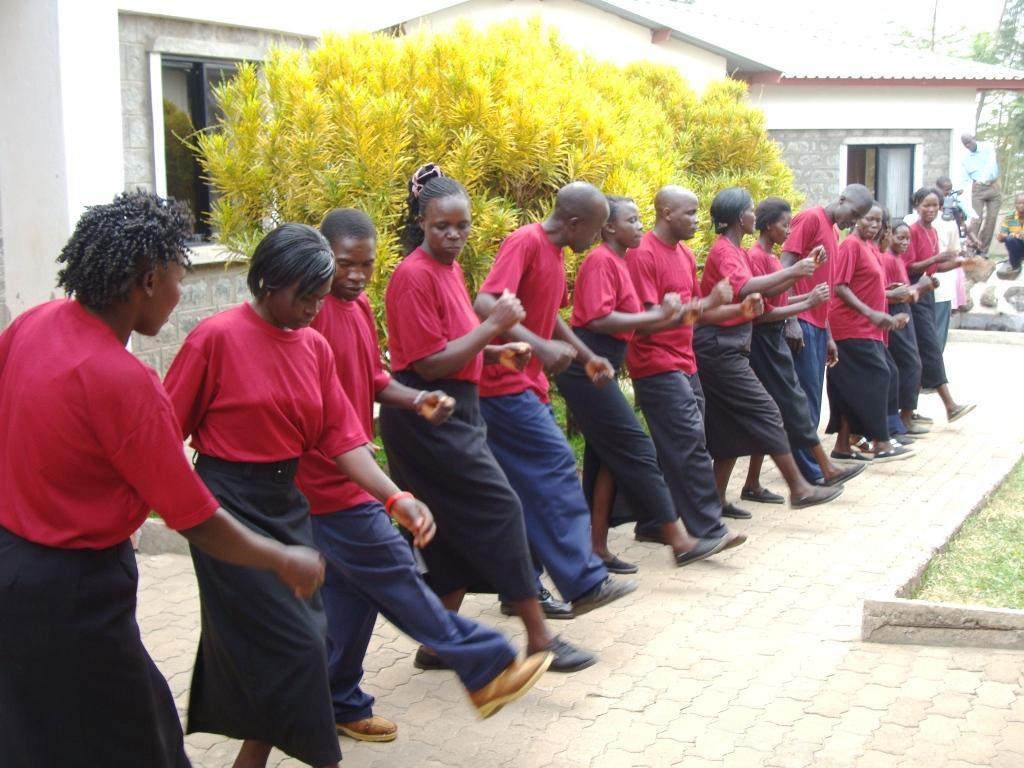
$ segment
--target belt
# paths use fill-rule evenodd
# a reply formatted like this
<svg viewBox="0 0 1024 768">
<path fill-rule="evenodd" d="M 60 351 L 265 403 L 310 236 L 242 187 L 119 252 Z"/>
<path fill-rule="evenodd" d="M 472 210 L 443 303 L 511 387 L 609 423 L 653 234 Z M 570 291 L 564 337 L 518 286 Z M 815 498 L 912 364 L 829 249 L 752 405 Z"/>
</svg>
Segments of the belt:
<svg viewBox="0 0 1024 768">
<path fill-rule="evenodd" d="M 246 462 L 234 462 L 207 455 L 196 455 L 195 466 L 201 469 L 209 469 L 240 477 L 252 478 L 292 480 L 296 474 L 299 462 L 298 458 L 266 463 Z"/>
</svg>

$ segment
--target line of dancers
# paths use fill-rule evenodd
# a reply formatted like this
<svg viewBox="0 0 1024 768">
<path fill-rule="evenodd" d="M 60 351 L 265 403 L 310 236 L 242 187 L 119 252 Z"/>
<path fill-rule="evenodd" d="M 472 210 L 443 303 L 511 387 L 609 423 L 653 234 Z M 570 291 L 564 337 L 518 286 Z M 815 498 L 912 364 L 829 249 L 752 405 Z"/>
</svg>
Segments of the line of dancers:
<svg viewBox="0 0 1024 768">
<path fill-rule="evenodd" d="M 547 672 L 573 673 L 596 663 L 598 656 L 550 626 L 604 607 L 636 591 L 635 566 L 609 551 L 609 526 L 636 520 L 636 538 L 663 544 L 678 568 L 741 546 L 747 537 L 724 522 L 752 516 L 725 497 L 737 457 L 751 457 L 741 500 L 784 503 L 759 481 L 762 458 L 770 455 L 785 480 L 793 509 L 831 503 L 868 464 L 907 457 L 906 432 L 925 433 L 916 403 L 922 385 L 939 391 L 951 422 L 969 411 L 950 396 L 929 298 L 935 273 L 960 266 L 959 256 L 939 252 L 932 228 L 942 196 L 928 188 L 915 194 L 917 223 L 892 225 L 865 187 L 851 184 L 833 203 L 796 214 L 778 197 L 757 203 L 740 187 L 720 191 L 710 205 L 716 238 L 700 275 L 688 242 L 698 231 L 698 199 L 691 191 L 670 185 L 656 193 L 654 227 L 645 233 L 635 201 L 578 181 L 561 188 L 549 216 L 506 237 L 476 298 L 470 299 L 458 260 L 473 224 L 466 188 L 429 163 L 410 179 L 404 257 L 388 281 L 385 302 L 389 365 L 382 363 L 373 310 L 364 292 L 374 272 L 378 232 L 358 209 L 332 209 L 317 229 L 299 223 L 277 226 L 256 246 L 246 280 L 253 299 L 200 322 L 188 335 L 163 381 L 124 348 L 132 332 L 155 335 L 175 307 L 188 263 L 189 214 L 182 205 L 139 192 L 87 210 L 60 256 L 59 285 L 71 298 L 42 304 L 18 317 L 0 337 L 0 425 L 6 448 L 0 470 L 0 651 L 0 748 L 13 766 L 70 765 L 187 766 L 182 732 L 168 687 L 143 647 L 135 617 L 137 573 L 128 538 L 153 509 L 188 539 L 200 591 L 201 635 L 189 693 L 187 731 L 219 733 L 242 741 L 235 768 L 264 767 L 274 747 L 312 766 L 336 766 L 341 758 L 338 736 L 390 742 L 399 731 L 361 686 L 364 659 L 378 612 L 420 645 L 411 663 L 423 670 L 453 670 L 480 716 L 488 717 L 525 694 Z M 497 593 L 501 612 L 518 617 L 526 631 L 523 655 L 498 631 L 458 614 L 468 591 Z M 586 441 L 582 478 L 550 404 L 550 376 Z M 826 371 L 834 449 L 826 453 L 817 435 Z M 563 253 L 589 251 L 579 270 L 570 302 Z M 375 402 L 389 475 L 374 458 Z M 193 470 L 180 448 L 183 436 L 197 452 Z"/>
</svg>

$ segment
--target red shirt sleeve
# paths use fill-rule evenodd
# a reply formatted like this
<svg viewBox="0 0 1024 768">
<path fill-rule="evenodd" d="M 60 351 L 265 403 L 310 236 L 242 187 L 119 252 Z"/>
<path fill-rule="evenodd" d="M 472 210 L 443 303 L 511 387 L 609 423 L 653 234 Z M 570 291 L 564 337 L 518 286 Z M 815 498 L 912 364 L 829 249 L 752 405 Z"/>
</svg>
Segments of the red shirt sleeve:
<svg viewBox="0 0 1024 768">
<path fill-rule="evenodd" d="M 575 284 L 573 310 L 573 324 L 579 327 L 585 326 L 591 322 L 607 316 L 618 306 L 620 286 L 618 278 L 609 267 L 613 266 L 598 258 L 585 263 L 581 268 Z"/>
<path fill-rule="evenodd" d="M 320 363 L 321 385 L 324 401 L 324 429 L 315 446 L 331 459 L 367 443 L 368 437 L 360 423 L 358 416 L 337 378 L 334 355 L 325 340 L 320 349 Z"/>
<path fill-rule="evenodd" d="M 643 306 L 660 304 L 662 297 L 659 293 L 658 276 L 654 258 L 652 253 L 645 249 L 641 248 L 630 252 L 627 264 L 638 298 Z"/>
<path fill-rule="evenodd" d="M 365 294 L 359 306 L 364 313 L 368 327 L 371 331 L 373 336 L 375 353 L 373 363 L 373 383 L 374 393 L 378 394 L 387 387 L 391 380 L 390 374 L 385 368 L 382 359 L 376 329 L 376 322 L 368 300 L 365 300 Z"/>
<path fill-rule="evenodd" d="M 833 267 L 833 277 L 834 285 L 850 284 L 855 271 L 859 245 L 857 236 L 850 234 L 840 245 L 836 261 Z"/>
<path fill-rule="evenodd" d="M 178 424 L 170 405 L 166 401 L 134 428 L 115 451 L 111 452 L 111 463 L 150 508 L 156 511 L 173 530 L 182 530 L 200 524 L 212 516 L 219 505 L 194 471 L 185 456 L 180 438 Z"/>
<path fill-rule="evenodd" d="M 801 258 L 805 258 L 813 247 L 821 241 L 818 224 L 818 218 L 808 211 L 797 215 L 794 219 L 790 233 L 782 247 L 782 251 L 796 254 Z"/>
<path fill-rule="evenodd" d="M 206 375 L 209 368 L 209 363 L 205 355 L 193 341 L 186 339 L 173 361 L 164 379 L 164 386 L 168 394 L 184 438 L 191 436 L 201 422 L 215 394 L 215 385 Z"/>
<path fill-rule="evenodd" d="M 524 274 L 528 268 L 533 255 L 531 244 L 524 230 L 518 230 L 503 241 L 496 255 L 490 271 L 480 290 L 481 292 L 499 295 L 505 290 L 517 295 Z M 563 291 L 562 306 L 568 306 L 568 291 Z"/>
<path fill-rule="evenodd" d="M 390 306 L 397 310 L 388 313 L 388 330 L 391 337 L 399 340 L 404 365 L 409 365 L 445 349 L 449 341 L 439 310 L 442 303 L 428 277 L 420 272 L 410 271 L 401 278 L 388 298 Z"/>
<path fill-rule="evenodd" d="M 741 290 L 752 277 L 751 271 L 745 255 L 741 248 L 734 245 L 724 237 L 720 237 L 714 244 L 709 253 L 705 267 L 705 277 L 700 286 L 708 290 L 723 278 L 728 279 L 737 301 Z"/>
</svg>

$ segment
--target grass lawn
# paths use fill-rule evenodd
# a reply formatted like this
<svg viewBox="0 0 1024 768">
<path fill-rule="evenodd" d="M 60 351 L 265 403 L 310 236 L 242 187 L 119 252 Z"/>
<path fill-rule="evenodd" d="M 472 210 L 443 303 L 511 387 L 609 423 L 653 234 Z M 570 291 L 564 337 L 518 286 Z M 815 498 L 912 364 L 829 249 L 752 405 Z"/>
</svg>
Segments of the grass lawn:
<svg viewBox="0 0 1024 768">
<path fill-rule="evenodd" d="M 981 510 L 969 518 L 945 551 L 929 564 L 915 599 L 1005 608 L 1024 609 L 1024 459 L 1022 459 Z"/>
</svg>

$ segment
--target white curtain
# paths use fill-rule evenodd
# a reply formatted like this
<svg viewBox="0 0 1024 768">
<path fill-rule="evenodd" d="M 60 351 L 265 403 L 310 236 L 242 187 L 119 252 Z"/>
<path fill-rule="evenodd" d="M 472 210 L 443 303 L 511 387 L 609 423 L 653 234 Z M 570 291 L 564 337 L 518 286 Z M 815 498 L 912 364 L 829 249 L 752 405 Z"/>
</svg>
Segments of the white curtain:
<svg viewBox="0 0 1024 768">
<path fill-rule="evenodd" d="M 878 176 L 877 183 L 879 200 L 888 210 L 893 219 L 900 219 L 910 211 L 910 203 L 913 167 L 913 147 L 891 147 L 879 146 L 878 151 Z"/>
</svg>

